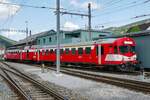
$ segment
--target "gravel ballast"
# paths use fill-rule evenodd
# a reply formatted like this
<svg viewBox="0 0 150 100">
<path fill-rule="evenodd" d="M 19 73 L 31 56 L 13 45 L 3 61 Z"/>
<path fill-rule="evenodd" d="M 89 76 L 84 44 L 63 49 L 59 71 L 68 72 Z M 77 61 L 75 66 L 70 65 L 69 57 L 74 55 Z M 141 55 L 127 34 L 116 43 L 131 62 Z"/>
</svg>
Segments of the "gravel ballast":
<svg viewBox="0 0 150 100">
<path fill-rule="evenodd" d="M 150 96 L 149 94 L 145 94 L 140 92 L 137 92 L 126 89 L 111 85 L 99 82 L 97 82 L 85 79 L 72 76 L 64 74 L 55 74 L 57 73 L 51 70 L 45 70 L 45 73 L 42 73 L 41 68 L 29 65 L 24 64 L 8 62 L 8 64 L 13 65 L 11 66 L 16 66 L 20 69 L 30 73 L 36 77 L 41 77 L 37 79 L 41 80 L 41 79 L 52 84 L 59 86 L 68 90 L 71 90 L 78 94 L 79 94 L 83 97 L 88 98 L 90 100 L 150 100 Z M 60 87 L 58 90 L 60 89 L 61 91 Z"/>
</svg>

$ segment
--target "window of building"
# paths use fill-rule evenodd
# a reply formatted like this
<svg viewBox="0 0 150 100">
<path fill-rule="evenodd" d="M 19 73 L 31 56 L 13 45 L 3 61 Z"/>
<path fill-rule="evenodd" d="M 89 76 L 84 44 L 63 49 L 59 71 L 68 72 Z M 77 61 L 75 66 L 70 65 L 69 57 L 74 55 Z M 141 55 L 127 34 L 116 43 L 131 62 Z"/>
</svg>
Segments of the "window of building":
<svg viewBox="0 0 150 100">
<path fill-rule="evenodd" d="M 44 45 L 46 41 L 44 37 L 43 42 Z"/>
<path fill-rule="evenodd" d="M 40 44 L 40 40 L 38 40 L 39 45 Z"/>
<path fill-rule="evenodd" d="M 49 42 L 53 41 L 52 40 L 50 36 L 49 38 Z"/>
<path fill-rule="evenodd" d="M 88 54 L 92 53 L 91 52 L 91 47 L 86 47 L 85 49 L 85 53 Z"/>
<path fill-rule="evenodd" d="M 69 48 L 66 48 L 65 50 L 66 54 L 69 54 Z"/>
<path fill-rule="evenodd" d="M 81 55 L 83 54 L 83 48 L 78 48 L 78 54 Z"/>
<path fill-rule="evenodd" d="M 71 49 L 73 55 L 77 54 L 76 53 L 76 49 L 74 48 Z"/>
</svg>

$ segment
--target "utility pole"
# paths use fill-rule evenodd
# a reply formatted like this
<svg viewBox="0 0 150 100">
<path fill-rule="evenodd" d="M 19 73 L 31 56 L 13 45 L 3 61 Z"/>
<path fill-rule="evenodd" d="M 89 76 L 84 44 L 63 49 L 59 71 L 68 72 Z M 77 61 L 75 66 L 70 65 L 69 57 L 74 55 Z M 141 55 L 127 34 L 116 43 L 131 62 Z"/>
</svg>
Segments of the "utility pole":
<svg viewBox="0 0 150 100">
<path fill-rule="evenodd" d="M 29 36 L 31 37 L 32 33 L 31 34 L 31 29 L 29 32 Z"/>
<path fill-rule="evenodd" d="M 56 8 L 57 6 L 56 11 L 56 13 L 57 17 L 56 15 L 57 21 L 57 55 L 56 62 L 57 66 L 56 64 L 57 68 L 57 72 L 59 75 L 60 69 L 60 42 L 59 38 L 60 30 L 60 0 L 57 0 L 56 5 L 57 5 Z"/>
<path fill-rule="evenodd" d="M 92 18 L 91 13 L 91 3 L 89 3 L 88 6 L 88 14 L 75 13 L 63 11 L 60 11 L 61 14 L 64 15 L 66 14 L 71 15 L 79 16 L 84 17 L 88 17 L 88 24 L 89 38 L 90 42 L 92 40 L 91 37 L 91 16 Z"/>
<path fill-rule="evenodd" d="M 89 2 L 88 7 L 88 19 L 89 19 L 88 23 L 89 27 L 88 26 L 89 36 L 89 40 L 91 41 L 92 40 L 91 33 L 91 4 Z"/>
<path fill-rule="evenodd" d="M 28 21 L 25 21 L 26 25 L 26 47 L 28 44 L 28 38 L 27 40 L 28 36 Z"/>
<path fill-rule="evenodd" d="M 59 37 L 60 33 L 60 14 L 64 15 L 65 14 L 79 16 L 84 17 L 82 16 L 88 17 L 89 20 L 88 21 L 89 25 L 88 23 L 89 27 L 88 26 L 89 35 L 89 40 L 91 40 L 91 5 L 89 2 L 88 7 L 88 14 L 75 13 L 63 11 L 60 11 L 60 0 L 57 0 L 56 3 L 56 15 L 57 23 L 56 21 L 57 33 L 57 54 L 56 61 L 57 73 L 61 72 L 60 71 L 60 37 L 59 39 L 60 35 Z"/>
</svg>

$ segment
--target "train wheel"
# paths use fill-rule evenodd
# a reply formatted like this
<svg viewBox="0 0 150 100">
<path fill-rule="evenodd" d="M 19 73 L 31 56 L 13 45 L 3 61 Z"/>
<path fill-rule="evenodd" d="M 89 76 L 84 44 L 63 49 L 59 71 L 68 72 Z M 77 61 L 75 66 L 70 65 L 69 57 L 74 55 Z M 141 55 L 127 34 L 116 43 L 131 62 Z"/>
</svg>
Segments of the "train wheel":
<svg viewBox="0 0 150 100">
<path fill-rule="evenodd" d="M 128 67 L 124 64 L 121 65 L 116 68 L 120 71 L 127 71 L 128 69 Z"/>
<path fill-rule="evenodd" d="M 124 64 L 121 65 L 116 68 L 120 71 L 128 72 L 132 72 L 136 69 L 134 67 L 130 65 L 131 66 L 128 66 Z"/>
</svg>

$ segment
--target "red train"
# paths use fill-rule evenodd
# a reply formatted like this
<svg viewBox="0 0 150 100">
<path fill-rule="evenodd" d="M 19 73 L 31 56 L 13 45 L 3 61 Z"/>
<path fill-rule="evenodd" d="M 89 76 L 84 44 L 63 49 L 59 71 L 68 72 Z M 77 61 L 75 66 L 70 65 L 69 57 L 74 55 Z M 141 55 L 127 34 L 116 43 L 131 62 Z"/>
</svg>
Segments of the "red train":
<svg viewBox="0 0 150 100">
<path fill-rule="evenodd" d="M 137 56 L 135 52 L 135 48 L 136 44 L 134 40 L 132 38 L 124 37 L 122 38 L 111 38 L 103 39 L 96 41 L 84 43 L 76 44 L 69 44 L 61 45 L 60 50 L 60 55 L 61 63 L 66 63 L 77 64 L 75 63 L 81 64 L 85 64 L 96 65 L 96 67 L 101 67 L 117 68 L 120 70 L 125 71 L 133 69 L 136 66 L 137 62 Z M 43 46 L 34 45 L 32 46 L 26 46 L 23 48 L 12 48 L 12 47 L 7 49 L 4 58 L 7 60 L 14 60 L 25 61 L 44 62 L 49 62 L 54 63 L 56 60 L 56 47 L 55 45 L 51 45 Z"/>
</svg>

